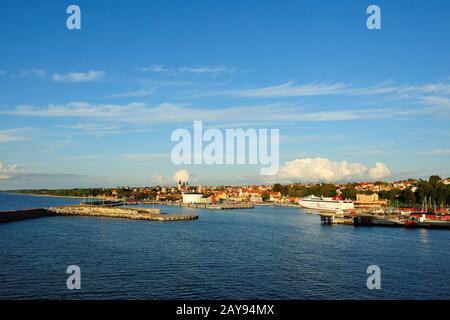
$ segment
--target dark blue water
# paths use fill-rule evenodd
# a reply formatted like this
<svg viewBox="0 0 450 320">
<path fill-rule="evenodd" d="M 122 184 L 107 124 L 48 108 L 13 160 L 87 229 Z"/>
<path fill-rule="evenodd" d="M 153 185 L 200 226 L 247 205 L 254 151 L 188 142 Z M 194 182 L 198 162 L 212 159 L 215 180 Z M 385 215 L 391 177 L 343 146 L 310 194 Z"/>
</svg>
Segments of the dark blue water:
<svg viewBox="0 0 450 320">
<path fill-rule="evenodd" d="M 445 230 L 417 230 L 344 226 L 321 226 L 319 217 L 295 208 L 258 207 L 254 210 L 212 211 L 163 206 L 163 212 L 199 213 L 199 220 L 182 222 L 156 222 L 84 217 L 52 217 L 0 224 L 0 298 L 125 299 L 371 299 L 450 299 L 450 278 L 448 274 L 450 263 L 450 232 Z M 78 199 L 68 199 L 10 195 L 0 193 L 0 210 L 77 203 Z M 81 269 L 81 290 L 67 290 L 67 265 L 78 265 Z M 368 290 L 366 268 L 374 264 L 381 268 L 381 290 Z"/>
</svg>

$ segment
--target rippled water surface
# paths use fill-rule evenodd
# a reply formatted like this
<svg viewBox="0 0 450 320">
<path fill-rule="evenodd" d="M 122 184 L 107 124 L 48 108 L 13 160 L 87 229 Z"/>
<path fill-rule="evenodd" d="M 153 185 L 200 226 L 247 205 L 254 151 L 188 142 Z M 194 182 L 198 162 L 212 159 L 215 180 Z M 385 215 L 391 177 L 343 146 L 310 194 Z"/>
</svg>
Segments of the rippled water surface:
<svg viewBox="0 0 450 320">
<path fill-rule="evenodd" d="M 450 299 L 450 278 L 448 274 L 450 263 L 450 230 L 414 230 L 376 227 L 322 226 L 319 217 L 296 208 L 260 207 L 250 210 L 211 211 L 174 207 L 162 207 L 163 212 L 197 213 L 200 220 L 180 222 L 154 222 L 117 219 L 82 217 L 50 217 L 0 224 L 0 298 L 125 299 L 361 299 Z M 38 197 L 0 193 L 0 210 L 5 210 L 77 203 L 78 199 Z M 67 265 L 78 265 L 81 269 L 81 290 L 67 290 Z M 368 290 L 366 268 L 374 264 L 381 267 L 381 290 Z"/>
</svg>

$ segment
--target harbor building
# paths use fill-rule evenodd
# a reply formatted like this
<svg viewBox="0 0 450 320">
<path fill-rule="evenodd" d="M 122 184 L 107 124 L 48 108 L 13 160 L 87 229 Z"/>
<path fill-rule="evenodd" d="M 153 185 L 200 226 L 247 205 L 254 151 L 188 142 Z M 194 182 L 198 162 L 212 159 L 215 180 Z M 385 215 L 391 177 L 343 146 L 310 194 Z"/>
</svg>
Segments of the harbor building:
<svg viewBox="0 0 450 320">
<path fill-rule="evenodd" d="M 183 203 L 188 204 L 211 204 L 212 202 L 212 195 L 205 195 L 204 193 L 198 192 L 184 192 L 183 191 L 182 196 Z"/>
</svg>

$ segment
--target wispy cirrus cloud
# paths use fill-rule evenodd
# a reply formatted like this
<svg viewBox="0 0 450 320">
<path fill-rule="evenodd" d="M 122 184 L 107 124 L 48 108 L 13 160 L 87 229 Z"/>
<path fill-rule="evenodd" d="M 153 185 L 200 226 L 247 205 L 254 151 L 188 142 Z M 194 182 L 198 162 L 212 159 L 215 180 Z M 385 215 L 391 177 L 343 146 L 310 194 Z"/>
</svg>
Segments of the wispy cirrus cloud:
<svg viewBox="0 0 450 320">
<path fill-rule="evenodd" d="M 123 159 L 129 161 L 135 161 L 139 162 L 144 161 L 142 162 L 153 161 L 165 161 L 170 159 L 170 154 L 166 153 L 130 153 L 122 155 Z"/>
<path fill-rule="evenodd" d="M 290 144 L 295 144 L 314 141 L 336 141 L 343 140 L 346 138 L 341 134 L 308 134 L 304 135 L 293 135 L 295 136 L 281 135 L 279 140 L 283 143 Z"/>
<path fill-rule="evenodd" d="M 196 67 L 188 66 L 179 68 L 179 72 L 184 72 L 198 74 L 213 74 L 230 72 L 235 71 L 235 68 L 228 67 L 226 66 L 221 65 L 219 66 L 202 66 Z"/>
<path fill-rule="evenodd" d="M 0 130 L 0 143 L 23 141 L 28 139 L 30 138 L 23 134 L 30 129 L 28 128 L 15 128 L 17 129 Z"/>
<path fill-rule="evenodd" d="M 67 125 L 63 125 L 57 126 L 63 128 L 77 129 L 89 131 L 93 131 L 102 130 L 100 131 L 109 130 L 113 130 L 117 129 L 121 127 L 120 125 L 106 125 L 94 123 L 79 123 L 81 124 Z"/>
<path fill-rule="evenodd" d="M 430 97 L 426 97 L 422 98 L 422 102 L 429 105 L 433 106 L 446 107 L 450 108 L 450 99 L 444 97 L 432 96 L 428 96 Z"/>
<path fill-rule="evenodd" d="M 81 178 L 85 177 L 84 175 L 68 173 L 61 173 L 39 172 L 25 169 L 15 164 L 13 165 L 7 165 L 0 161 L 0 181 L 5 181 L 3 182 L 18 180 L 29 180 L 42 178 L 49 179 L 62 179 L 77 178 Z"/>
<path fill-rule="evenodd" d="M 5 162 L 0 161 L 0 181 L 17 180 L 27 180 L 35 178 L 64 178 L 79 177 L 83 177 L 82 175 L 66 173 L 56 173 L 42 172 L 26 169 L 16 164 L 9 165 L 4 163 Z"/>
<path fill-rule="evenodd" d="M 395 85 L 391 82 L 387 82 L 382 84 L 372 86 L 362 87 L 357 87 L 352 91 L 350 91 L 350 94 L 357 95 L 367 95 L 388 94 L 392 93 L 397 94 L 428 95 L 431 94 L 435 94 L 450 95 L 450 83 L 446 82 L 439 82 L 419 84 L 411 84 Z"/>
<path fill-rule="evenodd" d="M 166 67 L 162 65 L 152 65 L 152 66 L 140 68 L 139 70 L 145 72 L 161 73 L 168 74 L 186 73 L 195 74 L 217 74 L 233 72 L 237 69 L 235 68 L 222 65 L 212 66 L 186 66 L 174 68 L 172 67 Z"/>
<path fill-rule="evenodd" d="M 424 151 L 419 151 L 415 153 L 422 155 L 425 155 L 430 156 L 428 155 L 441 156 L 445 156 L 450 155 L 450 148 L 448 149 L 436 149 Z"/>
<path fill-rule="evenodd" d="M 222 123 L 227 122 L 233 123 L 237 121 L 254 123 L 265 122 L 300 122 L 323 121 L 343 121 L 367 119 L 380 119 L 400 114 L 399 110 L 361 109 L 354 109 L 330 111 L 309 111 L 301 106 L 286 106 L 285 104 L 247 105 L 233 107 L 215 108 L 208 108 L 196 107 L 186 104 L 163 103 L 155 106 L 151 106 L 141 103 L 133 103 L 121 105 L 115 104 L 94 104 L 83 102 L 74 102 L 63 105 L 49 105 L 45 107 L 25 106 L 18 106 L 11 110 L 0 110 L 0 114 L 28 117 L 63 117 L 94 118 L 101 121 L 108 121 L 112 123 L 134 123 L 138 124 L 167 123 L 187 123 L 200 119 L 204 121 L 218 122 Z"/>
<path fill-rule="evenodd" d="M 109 133 L 114 132 L 122 127 L 121 125 L 117 124 L 113 124 L 93 123 L 76 123 L 78 124 L 66 125 L 58 125 L 55 127 L 60 128 L 78 130 L 93 133 Z"/>
<path fill-rule="evenodd" d="M 163 65 L 150 65 L 152 66 L 138 68 L 140 71 L 145 72 L 164 73 L 171 73 L 176 71 L 176 69 L 164 67 Z"/>
<path fill-rule="evenodd" d="M 342 107 L 335 108 L 315 106 L 313 108 L 291 103 L 267 103 L 217 107 L 205 107 L 184 103 L 163 103 L 155 105 L 151 105 L 144 103 L 112 104 L 100 104 L 85 102 L 73 102 L 65 104 L 50 104 L 46 106 L 20 105 L 10 108 L 0 108 L 0 115 L 7 115 L 27 117 L 72 117 L 93 119 L 97 122 L 147 124 L 170 123 L 185 123 L 200 119 L 206 122 L 219 123 L 255 123 L 341 121 L 391 119 L 402 120 L 422 116 L 440 117 L 448 115 L 450 100 L 446 95 L 449 85 L 445 83 L 428 83 L 420 85 L 402 85 L 396 86 L 391 83 L 361 87 L 342 82 L 330 84 L 322 83 L 316 83 L 296 85 L 291 81 L 281 85 L 257 89 L 222 92 L 220 94 L 242 95 L 252 97 L 280 97 L 344 94 L 350 96 L 389 93 L 407 93 L 405 98 L 397 105 L 376 103 L 377 100 L 371 100 L 372 107 L 362 106 Z M 118 96 L 137 96 L 150 93 L 144 89 L 139 91 L 121 94 Z"/>
<path fill-rule="evenodd" d="M 100 157 L 96 155 L 81 155 L 77 156 L 69 156 L 61 157 L 60 160 L 63 161 L 77 161 L 75 162 L 82 161 L 95 161 L 99 159 Z"/>
<path fill-rule="evenodd" d="M 337 82 L 332 83 L 322 82 L 317 82 L 301 84 L 297 85 L 292 79 L 287 82 L 278 85 L 262 87 L 253 89 L 243 89 L 219 91 L 205 94 L 206 95 L 221 95 L 242 97 L 255 98 L 278 98 L 301 97 L 315 96 L 334 95 L 346 95 L 350 96 L 365 95 L 402 94 L 442 94 L 446 95 L 450 94 L 450 83 L 444 82 L 429 83 L 412 85 L 408 84 L 400 85 L 395 85 L 392 81 L 387 81 L 379 84 L 367 86 L 359 86 L 353 83 Z"/>
<path fill-rule="evenodd" d="M 13 78 L 20 79 L 30 77 L 42 78 L 46 77 L 47 73 L 48 72 L 44 69 L 40 68 L 31 68 L 29 69 L 23 69 L 17 74 L 12 76 Z"/>
<path fill-rule="evenodd" d="M 106 72 L 104 71 L 90 70 L 92 71 L 84 72 L 69 72 L 64 74 L 54 73 L 52 79 L 56 82 L 68 82 L 72 83 L 87 82 L 98 81 L 104 79 Z"/>
<path fill-rule="evenodd" d="M 445 97 L 439 96 L 429 96 L 421 98 L 421 102 L 427 106 L 428 106 L 425 110 L 430 113 L 432 113 L 439 117 L 443 119 L 449 119 L 450 117 L 450 99 Z"/>
<path fill-rule="evenodd" d="M 255 97 L 262 98 L 273 97 L 287 97 L 310 96 L 326 95 L 343 93 L 347 91 L 352 87 L 348 84 L 342 83 L 340 82 L 332 84 L 322 83 L 316 83 L 300 85 L 294 85 L 294 81 L 291 80 L 286 83 L 279 85 L 246 90 L 236 90 L 223 92 L 227 95 L 234 95 L 242 97 Z"/>
<path fill-rule="evenodd" d="M 142 89 L 131 91 L 121 93 L 117 94 L 114 94 L 109 97 L 113 98 L 127 98 L 144 97 L 152 95 L 155 92 L 155 88 L 142 88 Z"/>
</svg>

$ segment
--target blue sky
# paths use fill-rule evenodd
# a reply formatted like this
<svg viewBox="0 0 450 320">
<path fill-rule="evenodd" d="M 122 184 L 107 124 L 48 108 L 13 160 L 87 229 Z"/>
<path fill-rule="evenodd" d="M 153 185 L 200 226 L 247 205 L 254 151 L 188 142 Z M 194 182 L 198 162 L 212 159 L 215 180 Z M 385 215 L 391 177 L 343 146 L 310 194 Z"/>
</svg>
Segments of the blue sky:
<svg viewBox="0 0 450 320">
<path fill-rule="evenodd" d="M 314 180 L 314 174 L 330 170 L 329 180 L 342 180 L 341 171 L 349 171 L 344 180 L 370 179 L 366 172 L 380 161 L 385 167 L 383 179 L 390 180 L 412 177 L 425 177 L 433 173 L 450 177 L 450 3 L 445 1 L 136 1 L 2 1 L 0 13 L 0 189 L 20 188 L 173 184 L 173 174 L 179 170 L 187 170 L 193 183 L 230 184 L 263 183 L 269 181 L 259 175 L 259 166 L 251 165 L 172 165 L 169 155 L 174 143 L 170 141 L 171 132 L 177 128 L 191 128 L 194 120 L 202 120 L 205 126 L 220 128 L 280 128 L 280 158 L 283 174 L 272 178 L 283 182 Z M 66 29 L 66 9 L 72 3 L 81 7 L 82 30 Z M 381 7 L 382 30 L 368 30 L 366 9 L 372 3 Z"/>
</svg>

